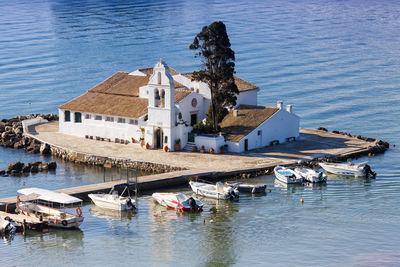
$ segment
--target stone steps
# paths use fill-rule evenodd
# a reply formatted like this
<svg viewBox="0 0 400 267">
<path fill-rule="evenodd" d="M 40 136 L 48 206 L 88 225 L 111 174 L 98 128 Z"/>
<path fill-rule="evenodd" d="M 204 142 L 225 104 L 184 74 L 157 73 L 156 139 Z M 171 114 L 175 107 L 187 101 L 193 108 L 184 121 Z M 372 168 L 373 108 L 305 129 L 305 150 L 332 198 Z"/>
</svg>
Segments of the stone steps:
<svg viewBox="0 0 400 267">
<path fill-rule="evenodd" d="M 188 142 L 184 148 L 183 147 L 183 151 L 189 152 L 193 152 L 193 147 L 196 146 L 194 142 Z"/>
</svg>

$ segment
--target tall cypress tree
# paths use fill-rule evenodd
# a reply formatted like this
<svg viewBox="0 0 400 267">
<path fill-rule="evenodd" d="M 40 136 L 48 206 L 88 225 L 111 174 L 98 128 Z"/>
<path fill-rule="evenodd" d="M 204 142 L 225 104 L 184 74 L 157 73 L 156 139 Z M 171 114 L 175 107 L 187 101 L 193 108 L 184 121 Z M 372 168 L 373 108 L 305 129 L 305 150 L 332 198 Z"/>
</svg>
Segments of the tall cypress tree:
<svg viewBox="0 0 400 267">
<path fill-rule="evenodd" d="M 195 55 L 195 57 L 202 57 L 203 66 L 201 70 L 193 72 L 193 79 L 199 81 L 206 83 L 209 87 L 211 92 L 211 106 L 210 110 L 214 129 L 216 132 L 218 129 L 218 124 L 226 108 L 231 108 L 236 105 L 237 95 L 239 92 L 234 80 L 235 55 L 228 37 L 225 24 L 221 21 L 217 21 L 208 26 L 204 26 L 201 32 L 197 34 L 189 48 L 198 51 Z"/>
</svg>

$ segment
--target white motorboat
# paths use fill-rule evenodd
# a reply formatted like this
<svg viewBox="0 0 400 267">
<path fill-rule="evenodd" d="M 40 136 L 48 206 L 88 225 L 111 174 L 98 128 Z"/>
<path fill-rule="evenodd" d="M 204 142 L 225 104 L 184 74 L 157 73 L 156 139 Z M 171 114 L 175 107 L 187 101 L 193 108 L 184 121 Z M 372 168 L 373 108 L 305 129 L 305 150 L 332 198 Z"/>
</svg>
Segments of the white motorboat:
<svg viewBox="0 0 400 267">
<path fill-rule="evenodd" d="M 136 204 L 135 200 L 131 199 L 130 196 L 126 197 L 122 196 L 127 189 L 129 193 L 129 189 L 127 184 L 124 184 L 120 185 L 114 186 L 108 194 L 100 193 L 102 194 L 89 194 L 88 196 L 94 203 L 96 205 L 103 208 L 118 210 L 132 210 L 136 209 Z M 116 187 L 126 186 L 121 195 L 118 194 L 118 191 L 116 191 Z"/>
<path fill-rule="evenodd" d="M 266 191 L 266 185 L 264 184 L 253 184 L 238 182 L 230 182 L 229 181 L 225 182 L 226 185 L 235 188 L 237 188 L 239 192 L 254 193 L 265 193 Z"/>
<path fill-rule="evenodd" d="M 221 182 L 217 182 L 216 185 L 209 184 L 198 182 L 190 181 L 189 183 L 194 193 L 203 196 L 216 199 L 234 200 L 239 198 L 239 191 L 230 186 L 224 186 Z"/>
<path fill-rule="evenodd" d="M 346 163 L 329 163 L 325 162 L 323 163 L 319 163 L 319 164 L 325 171 L 336 174 L 341 175 L 353 176 L 358 177 L 364 176 L 368 177 L 370 175 L 375 178 L 376 174 L 376 173 L 372 171 L 369 165 L 365 163 L 363 163 L 355 164 L 350 161 Z"/>
<path fill-rule="evenodd" d="M 175 209 L 179 211 L 192 212 L 202 211 L 203 207 L 204 204 L 200 201 L 194 198 L 181 193 L 153 193 L 152 196 L 156 202 L 168 208 Z"/>
<path fill-rule="evenodd" d="M 57 204 L 61 207 L 65 207 L 65 205 L 72 205 L 78 203 L 82 203 L 81 199 L 62 193 L 60 193 L 44 189 L 36 188 L 27 188 L 25 189 L 18 190 L 18 193 L 35 197 L 35 202 L 30 202 L 26 201 L 22 202 L 18 195 L 16 206 L 18 212 L 30 216 L 35 217 L 48 222 L 48 225 L 53 227 L 68 228 L 78 228 L 84 219 L 80 207 L 76 207 L 76 215 L 62 210 L 51 207 L 49 205 Z M 38 204 L 37 202 L 47 202 L 47 205 Z"/>
<path fill-rule="evenodd" d="M 293 170 L 296 172 L 305 179 L 306 182 L 315 183 L 322 183 L 327 181 L 327 175 L 323 172 L 318 172 L 312 169 L 308 168 L 301 167 L 297 167 Z"/>
<path fill-rule="evenodd" d="M 296 172 L 291 169 L 285 167 L 279 166 L 277 166 L 274 168 L 274 172 L 277 179 L 284 183 L 289 184 L 298 184 L 303 183 L 304 179 L 303 177 Z"/>
</svg>

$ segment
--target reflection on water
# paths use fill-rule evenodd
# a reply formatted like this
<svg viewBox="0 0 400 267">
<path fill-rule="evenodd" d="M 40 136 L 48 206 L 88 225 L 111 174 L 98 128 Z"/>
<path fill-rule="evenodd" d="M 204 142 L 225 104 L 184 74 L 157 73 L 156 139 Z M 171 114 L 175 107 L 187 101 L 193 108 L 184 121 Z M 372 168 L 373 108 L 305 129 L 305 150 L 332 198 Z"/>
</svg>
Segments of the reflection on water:
<svg viewBox="0 0 400 267">
<path fill-rule="evenodd" d="M 132 218 L 136 213 L 133 211 L 124 211 L 109 209 L 99 207 L 95 205 L 93 205 L 89 210 L 91 215 L 101 218 L 103 218 L 115 220 L 128 221 L 132 219 Z"/>
</svg>

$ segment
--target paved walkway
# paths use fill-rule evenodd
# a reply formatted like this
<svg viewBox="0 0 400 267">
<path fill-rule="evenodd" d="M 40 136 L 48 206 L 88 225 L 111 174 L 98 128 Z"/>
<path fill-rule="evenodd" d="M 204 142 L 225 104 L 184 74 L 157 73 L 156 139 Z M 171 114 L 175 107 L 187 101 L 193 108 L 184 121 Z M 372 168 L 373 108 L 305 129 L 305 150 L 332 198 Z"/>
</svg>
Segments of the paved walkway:
<svg viewBox="0 0 400 267">
<path fill-rule="evenodd" d="M 43 142 L 62 147 L 78 152 L 88 154 L 114 158 L 125 158 L 133 160 L 157 163 L 194 169 L 201 171 L 228 171 L 250 169 L 282 164 L 291 164 L 303 159 L 311 159 L 325 155 L 335 155 L 351 153 L 366 148 L 372 144 L 361 140 L 346 136 L 310 129 L 301 129 L 301 133 L 300 137 L 297 141 L 290 143 L 286 143 L 238 154 L 217 154 L 185 152 L 169 152 L 167 153 L 162 150 L 148 150 L 144 149 L 137 144 L 130 144 L 126 145 L 109 142 L 93 140 L 62 134 L 58 132 L 58 121 L 54 121 L 49 123 L 39 125 L 34 128 L 35 137 Z"/>
</svg>

